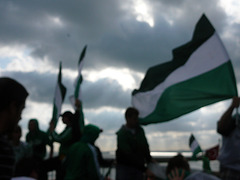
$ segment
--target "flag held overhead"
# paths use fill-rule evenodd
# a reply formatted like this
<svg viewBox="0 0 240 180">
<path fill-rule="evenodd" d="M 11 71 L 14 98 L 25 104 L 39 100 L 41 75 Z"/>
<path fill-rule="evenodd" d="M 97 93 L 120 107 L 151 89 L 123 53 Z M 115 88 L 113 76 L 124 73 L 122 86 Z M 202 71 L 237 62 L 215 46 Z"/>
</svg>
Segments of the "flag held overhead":
<svg viewBox="0 0 240 180">
<path fill-rule="evenodd" d="M 154 123 L 158 123 L 171 120 L 198 109 L 204 106 L 237 96 L 236 80 L 231 62 L 226 50 L 214 28 L 205 15 L 202 15 L 195 28 L 192 39 L 191 41 L 173 50 L 173 58 L 171 61 L 149 68 L 143 80 L 139 89 L 132 92 L 132 103 L 135 108 L 139 110 L 140 123 L 144 125 Z"/>
<path fill-rule="evenodd" d="M 78 75 L 75 81 L 74 86 L 75 86 L 74 95 L 70 96 L 69 99 L 71 103 L 75 110 L 76 110 L 76 100 L 78 100 L 81 105 L 79 111 L 80 111 L 80 115 L 79 122 L 80 130 L 83 131 L 84 123 L 85 125 L 84 118 L 84 117 L 81 100 L 81 89 L 80 87 L 83 79 L 81 74 L 84 62 L 84 60 L 83 62 L 86 53 L 87 45 L 85 45 L 80 55 L 78 63 Z"/>
<path fill-rule="evenodd" d="M 80 100 L 81 99 L 80 86 L 82 82 L 83 79 L 82 76 L 81 72 L 83 67 L 84 62 L 83 60 L 85 56 L 87 47 L 87 45 L 85 45 L 85 47 L 83 49 L 79 58 L 78 65 L 78 75 L 75 82 L 75 87 L 74 96 L 75 98 Z"/>
<path fill-rule="evenodd" d="M 59 71 L 57 83 L 55 89 L 55 93 L 53 103 L 53 111 L 52 120 L 55 126 L 56 126 L 58 119 L 61 113 L 61 110 L 62 104 L 64 100 L 67 88 L 66 90 L 66 88 L 62 83 L 62 77 L 61 70 L 62 68 L 61 63 L 60 61 L 59 70 Z"/>
</svg>

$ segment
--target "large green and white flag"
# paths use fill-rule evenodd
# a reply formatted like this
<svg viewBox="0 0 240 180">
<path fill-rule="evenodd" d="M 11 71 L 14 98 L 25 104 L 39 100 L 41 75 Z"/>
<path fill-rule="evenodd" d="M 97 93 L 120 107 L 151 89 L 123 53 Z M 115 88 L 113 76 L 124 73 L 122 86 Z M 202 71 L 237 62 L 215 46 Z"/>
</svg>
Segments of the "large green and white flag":
<svg viewBox="0 0 240 180">
<path fill-rule="evenodd" d="M 199 144 L 196 139 L 193 135 L 192 133 L 189 139 L 189 146 L 193 154 L 192 155 L 192 159 L 196 159 L 197 154 L 201 152 L 202 152 L 202 150 Z"/>
<path fill-rule="evenodd" d="M 230 59 L 224 46 L 214 28 L 204 14 L 200 19 L 197 24 L 191 41 L 173 50 L 173 59 L 168 62 L 149 68 L 138 90 L 134 90 L 132 94 L 132 103 L 135 108 L 139 110 L 140 123 L 146 125 L 146 124 L 163 122 L 168 121 L 193 111 L 204 106 L 237 96 L 236 80 Z"/>
<path fill-rule="evenodd" d="M 56 126 L 59 116 L 60 116 L 62 104 L 64 100 L 66 92 L 66 88 L 62 83 L 62 77 L 61 70 L 62 66 L 61 65 L 61 61 L 59 67 L 59 72 L 57 82 L 55 89 L 55 93 L 53 103 L 53 111 L 52 120 L 55 126 Z"/>
</svg>

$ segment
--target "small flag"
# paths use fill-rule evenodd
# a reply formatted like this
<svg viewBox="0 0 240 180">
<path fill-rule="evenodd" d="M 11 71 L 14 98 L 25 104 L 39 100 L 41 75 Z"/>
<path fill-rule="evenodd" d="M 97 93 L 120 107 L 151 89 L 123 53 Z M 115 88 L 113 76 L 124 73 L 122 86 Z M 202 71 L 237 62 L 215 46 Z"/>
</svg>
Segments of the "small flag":
<svg viewBox="0 0 240 180">
<path fill-rule="evenodd" d="M 79 58 L 78 65 L 78 75 L 75 82 L 75 88 L 74 97 L 77 99 L 81 100 L 81 91 L 80 86 L 82 82 L 83 79 L 82 76 L 81 72 L 83 67 L 84 62 L 83 59 L 84 59 L 87 47 L 87 45 L 85 45 L 85 47 L 83 49 Z"/>
<path fill-rule="evenodd" d="M 218 156 L 219 150 L 219 145 L 217 145 L 213 147 L 206 150 L 205 152 L 205 156 L 208 157 L 209 160 L 216 160 Z"/>
<path fill-rule="evenodd" d="M 75 108 L 75 102 L 77 98 L 80 102 L 82 101 L 81 98 L 81 88 L 80 88 L 83 78 L 81 73 L 83 66 L 84 62 L 83 60 L 85 56 L 87 47 L 87 45 L 85 45 L 80 55 L 78 63 L 78 75 L 76 79 L 74 84 L 75 88 L 74 95 L 70 96 L 69 99 L 71 103 L 75 110 L 76 106 Z M 84 116 L 82 107 L 82 103 L 81 102 L 80 116 L 79 120 L 79 124 L 81 132 L 83 131 L 84 124 L 85 124 L 84 120 Z"/>
<path fill-rule="evenodd" d="M 66 88 L 62 83 L 61 64 L 61 63 L 60 61 L 59 70 L 58 78 L 55 90 L 55 93 L 53 103 L 53 111 L 52 120 L 55 126 L 56 127 L 59 116 L 60 116 L 62 104 L 64 100 L 66 92 Z"/>
<path fill-rule="evenodd" d="M 192 159 L 194 159 L 195 160 L 198 153 L 203 151 L 201 149 L 201 148 L 199 144 L 193 135 L 192 133 L 189 139 L 189 146 L 192 152 L 193 152 Z"/>
<path fill-rule="evenodd" d="M 189 113 L 202 107 L 208 105 L 237 96 L 237 90 L 235 77 L 231 61 L 225 48 L 214 28 L 204 14 L 200 19 L 197 24 L 191 41 L 173 50 L 173 60 L 162 64 L 149 68 L 143 80 L 139 89 L 132 92 L 132 104 L 139 112 L 139 122 L 144 125 L 168 121 Z"/>
</svg>

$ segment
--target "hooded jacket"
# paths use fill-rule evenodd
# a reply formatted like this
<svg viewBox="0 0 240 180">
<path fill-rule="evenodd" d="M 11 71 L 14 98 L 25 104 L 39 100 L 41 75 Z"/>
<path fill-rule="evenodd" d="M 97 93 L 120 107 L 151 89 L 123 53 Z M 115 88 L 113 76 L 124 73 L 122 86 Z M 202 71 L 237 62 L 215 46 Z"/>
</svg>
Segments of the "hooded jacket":
<svg viewBox="0 0 240 180">
<path fill-rule="evenodd" d="M 97 180 L 102 179 L 102 177 L 99 170 L 99 166 L 95 147 L 93 145 L 96 140 L 98 137 L 101 131 L 97 126 L 89 124 L 90 125 L 85 126 L 83 130 L 83 135 L 80 141 L 72 145 L 67 156 L 66 165 L 66 173 L 65 180 L 75 180 L 82 179 L 93 180 Z"/>
<path fill-rule="evenodd" d="M 49 138 L 47 133 L 44 132 L 39 129 L 38 119 L 31 119 L 31 121 L 35 123 L 35 128 L 36 128 L 34 132 L 28 132 L 26 136 L 26 141 L 31 145 L 33 153 L 33 157 L 39 160 L 43 160 L 46 154 L 46 147 L 47 143 L 50 147 L 52 147 L 52 143 Z"/>
</svg>

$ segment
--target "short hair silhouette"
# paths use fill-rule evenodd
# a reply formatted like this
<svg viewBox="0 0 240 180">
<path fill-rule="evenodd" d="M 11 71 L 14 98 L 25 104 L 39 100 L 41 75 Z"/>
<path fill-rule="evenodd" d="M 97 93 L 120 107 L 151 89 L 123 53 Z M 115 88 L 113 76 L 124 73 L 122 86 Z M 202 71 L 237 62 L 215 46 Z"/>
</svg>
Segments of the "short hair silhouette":
<svg viewBox="0 0 240 180">
<path fill-rule="evenodd" d="M 0 111 L 2 111 L 6 108 L 13 102 L 15 102 L 17 106 L 19 106 L 24 103 L 28 95 L 28 93 L 26 89 L 19 83 L 13 79 L 6 77 L 1 77 L 0 80 Z"/>
<path fill-rule="evenodd" d="M 181 154 L 179 152 L 179 154 L 175 156 L 170 159 L 169 158 L 168 164 L 166 170 L 166 174 L 170 174 L 172 170 L 176 169 L 174 168 L 183 169 L 189 171 L 190 171 L 190 167 L 188 162 L 186 158 Z"/>
<path fill-rule="evenodd" d="M 139 111 L 135 108 L 131 107 L 129 107 L 126 109 L 125 116 L 126 120 L 127 118 L 131 118 L 133 115 L 137 115 L 138 116 L 139 115 Z"/>
</svg>

